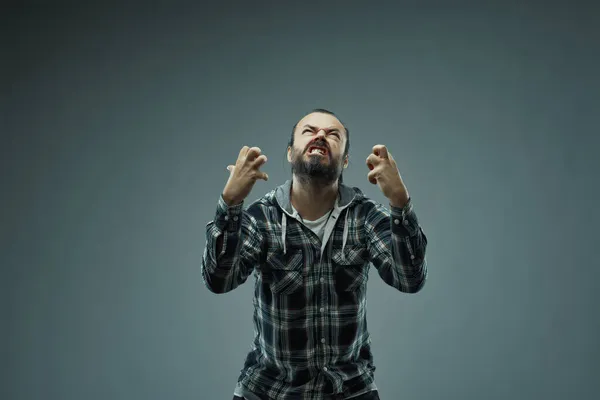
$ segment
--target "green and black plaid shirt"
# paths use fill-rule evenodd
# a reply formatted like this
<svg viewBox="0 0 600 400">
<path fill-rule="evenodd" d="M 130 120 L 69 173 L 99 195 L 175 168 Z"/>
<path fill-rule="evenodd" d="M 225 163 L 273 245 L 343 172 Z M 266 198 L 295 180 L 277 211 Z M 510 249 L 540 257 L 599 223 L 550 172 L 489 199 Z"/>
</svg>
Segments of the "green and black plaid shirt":
<svg viewBox="0 0 600 400">
<path fill-rule="evenodd" d="M 333 394 L 349 398 L 375 388 L 373 363 L 366 314 L 366 292 L 369 267 L 373 265 L 384 282 L 402 292 L 415 294 L 423 287 L 427 276 L 426 251 L 427 239 L 419 224 L 411 201 L 402 209 L 394 208 L 388 209 L 364 196 L 360 189 L 340 184 L 338 201 L 330 217 L 322 240 L 303 224 L 291 206 L 290 197 L 291 180 L 243 209 L 243 204 L 229 207 L 219 197 L 215 219 L 207 224 L 207 241 L 202 263 L 202 274 L 205 285 L 214 293 L 225 293 L 244 283 L 252 272 L 255 276 L 254 293 L 254 322 L 255 338 L 238 380 L 239 387 L 268 399 L 320 399 Z M 222 236 L 222 250 L 218 252 L 217 239 Z"/>
</svg>

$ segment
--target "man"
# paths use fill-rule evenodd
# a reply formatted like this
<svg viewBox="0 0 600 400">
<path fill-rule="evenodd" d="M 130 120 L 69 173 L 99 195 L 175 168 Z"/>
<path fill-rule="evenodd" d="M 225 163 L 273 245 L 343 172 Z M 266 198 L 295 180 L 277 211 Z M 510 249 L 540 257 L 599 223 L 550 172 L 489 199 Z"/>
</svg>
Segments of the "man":
<svg viewBox="0 0 600 400">
<path fill-rule="evenodd" d="M 384 282 L 402 292 L 416 294 L 423 286 L 427 276 L 425 256 L 427 239 L 418 223 L 409 195 L 392 156 L 385 146 L 377 145 L 366 159 L 369 183 L 377 184 L 389 201 L 389 209 L 364 196 L 360 190 L 342 184 L 342 170 L 348 166 L 349 131 L 331 111 L 318 109 L 305 116 L 294 127 L 287 154 L 292 167 L 292 178 L 243 210 L 243 204 L 257 179 L 267 180 L 269 176 L 259 168 L 268 160 L 258 147 L 242 147 L 235 165 L 228 166 L 230 176 L 218 201 L 215 219 L 207 225 L 207 242 L 203 257 L 202 274 L 205 285 L 214 293 L 226 293 L 245 282 L 251 273 L 255 274 L 254 297 L 254 324 L 255 338 L 240 375 L 233 399 L 351 399 L 356 400 L 379 399 L 374 379 L 374 367 L 366 316 L 366 290 L 369 265 L 373 265 Z"/>
</svg>

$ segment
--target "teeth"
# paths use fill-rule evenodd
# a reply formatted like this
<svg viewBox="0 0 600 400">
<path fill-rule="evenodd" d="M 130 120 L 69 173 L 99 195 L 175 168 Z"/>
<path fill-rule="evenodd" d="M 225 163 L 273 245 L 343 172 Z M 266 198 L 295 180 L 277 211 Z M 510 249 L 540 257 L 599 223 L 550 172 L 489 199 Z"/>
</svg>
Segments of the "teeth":
<svg viewBox="0 0 600 400">
<path fill-rule="evenodd" d="M 320 149 L 316 149 L 316 148 L 311 150 L 310 154 L 318 154 L 323 155 L 326 153 L 322 150 Z"/>
</svg>

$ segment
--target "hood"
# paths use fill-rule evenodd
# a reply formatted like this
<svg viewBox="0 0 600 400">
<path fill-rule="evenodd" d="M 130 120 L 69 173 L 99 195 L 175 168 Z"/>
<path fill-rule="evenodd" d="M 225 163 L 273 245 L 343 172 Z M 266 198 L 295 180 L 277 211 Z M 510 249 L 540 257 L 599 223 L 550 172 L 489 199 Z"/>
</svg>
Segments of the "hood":
<svg viewBox="0 0 600 400">
<path fill-rule="evenodd" d="M 290 193 L 292 185 L 292 180 L 288 180 L 283 184 L 279 186 L 275 189 L 274 196 L 277 204 L 282 210 L 290 216 L 293 216 L 294 212 L 291 203 Z M 347 186 L 340 182 L 339 187 L 338 200 L 336 203 L 337 208 L 343 209 L 350 205 L 354 202 L 363 198 L 364 196 L 360 189 Z"/>
<path fill-rule="evenodd" d="M 282 228 L 282 238 L 284 254 L 286 253 L 286 242 L 287 218 L 298 218 L 292 206 L 290 195 L 292 184 L 292 180 L 288 180 L 274 190 L 274 198 L 276 203 L 282 211 L 282 218 L 281 222 Z M 333 212 L 337 221 L 340 215 L 350 206 L 365 197 L 360 189 L 348 186 L 341 183 L 339 185 L 338 198 L 335 204 Z M 345 245 L 347 240 L 348 232 L 348 212 L 345 212 L 345 216 L 343 224 L 343 237 L 342 254 L 344 254 Z"/>
</svg>

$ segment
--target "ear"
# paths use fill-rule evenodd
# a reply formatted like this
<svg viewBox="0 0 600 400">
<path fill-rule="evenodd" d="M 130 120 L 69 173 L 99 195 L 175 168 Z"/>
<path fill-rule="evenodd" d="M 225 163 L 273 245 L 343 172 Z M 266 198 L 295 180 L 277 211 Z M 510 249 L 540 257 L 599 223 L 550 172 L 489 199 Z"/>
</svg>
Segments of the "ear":
<svg viewBox="0 0 600 400">
<path fill-rule="evenodd" d="M 348 166 L 349 161 L 349 157 L 347 155 L 344 161 L 343 168 L 347 168 Z"/>
<path fill-rule="evenodd" d="M 292 163 L 290 162 L 292 161 L 291 159 L 291 148 L 292 147 L 288 146 L 287 151 L 287 158 L 288 162 Z"/>
</svg>

